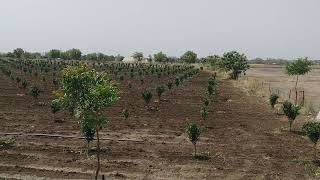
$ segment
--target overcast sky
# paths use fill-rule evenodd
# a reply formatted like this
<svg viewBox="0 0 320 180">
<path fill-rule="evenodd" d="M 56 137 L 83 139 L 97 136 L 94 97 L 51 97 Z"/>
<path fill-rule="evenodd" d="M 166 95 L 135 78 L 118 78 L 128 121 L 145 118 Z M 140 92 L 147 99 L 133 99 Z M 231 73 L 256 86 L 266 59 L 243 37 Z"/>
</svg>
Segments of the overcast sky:
<svg viewBox="0 0 320 180">
<path fill-rule="evenodd" d="M 118 54 L 127 55 L 140 50 L 146 55 L 161 51 L 173 56 L 180 56 L 185 50 L 193 50 L 201 56 L 212 54 L 220 54 L 226 51 L 237 50 L 247 54 L 249 58 L 260 57 L 264 58 L 268 57 L 289 58 L 307 56 L 311 58 L 320 59 L 320 0 L 0 0 L 0 52 L 6 52 L 18 47 L 31 51 L 44 51 L 55 48 L 64 50 L 70 48 L 78 48 L 85 52 L 103 52 L 109 54 Z"/>
</svg>

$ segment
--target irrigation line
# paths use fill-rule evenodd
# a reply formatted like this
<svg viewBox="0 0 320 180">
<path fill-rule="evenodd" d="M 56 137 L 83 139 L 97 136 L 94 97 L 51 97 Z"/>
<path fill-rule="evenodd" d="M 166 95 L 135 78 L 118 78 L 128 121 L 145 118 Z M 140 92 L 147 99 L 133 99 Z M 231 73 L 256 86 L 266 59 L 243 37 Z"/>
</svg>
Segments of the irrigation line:
<svg viewBox="0 0 320 180">
<path fill-rule="evenodd" d="M 85 139 L 85 137 L 68 135 L 52 134 L 41 134 L 43 133 L 36 134 L 18 133 L 19 132 L 10 133 L 6 133 L 0 132 L 0 135 L 7 136 L 9 135 L 14 136 L 31 136 L 40 137 L 57 138 L 66 138 L 81 139 Z M 145 142 L 144 140 L 128 139 L 121 139 L 103 138 L 99 138 L 100 140 L 115 141 L 125 141 L 141 143 Z M 96 140 L 96 138 L 93 139 Z"/>
</svg>

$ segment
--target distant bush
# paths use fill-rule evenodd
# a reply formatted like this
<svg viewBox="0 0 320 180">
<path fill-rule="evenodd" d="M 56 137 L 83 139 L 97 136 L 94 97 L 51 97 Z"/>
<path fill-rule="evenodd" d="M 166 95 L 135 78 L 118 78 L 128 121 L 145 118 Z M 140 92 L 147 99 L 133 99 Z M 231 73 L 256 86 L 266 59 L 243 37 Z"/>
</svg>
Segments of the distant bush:
<svg viewBox="0 0 320 180">
<path fill-rule="evenodd" d="M 269 100 L 271 107 L 274 108 L 275 104 L 276 104 L 279 97 L 277 94 L 271 94 Z"/>
<path fill-rule="evenodd" d="M 124 108 L 122 112 L 122 114 L 125 119 L 126 121 L 129 116 L 129 110 L 126 108 Z"/>
<path fill-rule="evenodd" d="M 29 92 L 31 96 L 32 96 L 36 99 L 37 99 L 41 91 L 39 87 L 35 85 L 34 85 L 30 88 L 30 92 Z"/>
</svg>

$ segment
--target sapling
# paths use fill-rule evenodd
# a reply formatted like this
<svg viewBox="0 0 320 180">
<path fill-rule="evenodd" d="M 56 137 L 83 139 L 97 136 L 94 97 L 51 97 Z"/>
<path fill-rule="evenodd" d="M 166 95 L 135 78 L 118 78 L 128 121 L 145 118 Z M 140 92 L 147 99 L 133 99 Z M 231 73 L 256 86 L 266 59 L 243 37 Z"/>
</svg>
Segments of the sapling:
<svg viewBox="0 0 320 180">
<path fill-rule="evenodd" d="M 206 120 L 208 116 L 208 107 L 207 106 L 203 106 L 201 109 L 201 116 L 203 120 Z"/>
<path fill-rule="evenodd" d="M 180 83 L 180 79 L 177 77 L 175 80 L 175 85 L 178 87 Z"/>
<path fill-rule="evenodd" d="M 164 91 L 165 93 L 165 87 L 162 85 L 160 85 L 156 87 L 156 91 L 158 96 L 159 102 L 161 97 L 161 96 L 163 93 Z"/>
<path fill-rule="evenodd" d="M 279 97 L 277 94 L 271 94 L 269 100 L 271 107 L 274 108 L 275 104 L 276 104 Z"/>
<path fill-rule="evenodd" d="M 207 107 L 209 104 L 209 99 L 205 97 L 203 100 L 204 107 L 205 105 Z"/>
<path fill-rule="evenodd" d="M 283 111 L 286 116 L 287 116 L 289 123 L 290 128 L 289 126 L 289 129 L 291 133 L 291 129 L 293 121 L 294 121 L 299 114 L 300 107 L 293 104 L 289 101 L 285 101 L 283 104 Z"/>
<path fill-rule="evenodd" d="M 35 85 L 33 85 L 30 89 L 30 95 L 34 97 L 36 99 L 37 99 L 41 91 L 39 87 Z"/>
<path fill-rule="evenodd" d="M 208 94 L 211 96 L 212 95 L 214 91 L 214 87 L 212 85 L 208 85 Z"/>
<path fill-rule="evenodd" d="M 59 111 L 61 108 L 61 107 L 58 101 L 57 100 L 53 100 L 50 105 L 50 109 L 53 114 L 53 118 L 55 121 L 55 113 Z"/>
<path fill-rule="evenodd" d="M 190 141 L 191 141 L 194 146 L 194 156 L 196 157 L 197 150 L 196 147 L 197 141 L 199 140 L 201 132 L 200 128 L 195 123 L 191 123 L 187 125 L 186 132 Z"/>
<path fill-rule="evenodd" d="M 146 89 L 144 90 L 143 90 L 141 94 L 144 100 L 147 105 L 149 104 L 152 98 L 152 93 Z"/>
<path fill-rule="evenodd" d="M 166 84 L 169 90 L 171 89 L 173 84 L 172 81 L 168 81 L 167 84 Z"/>
<path fill-rule="evenodd" d="M 314 158 L 316 161 L 317 155 L 317 143 L 320 137 L 320 122 L 308 122 L 304 124 L 302 129 L 303 129 L 308 137 L 314 144 Z"/>
</svg>

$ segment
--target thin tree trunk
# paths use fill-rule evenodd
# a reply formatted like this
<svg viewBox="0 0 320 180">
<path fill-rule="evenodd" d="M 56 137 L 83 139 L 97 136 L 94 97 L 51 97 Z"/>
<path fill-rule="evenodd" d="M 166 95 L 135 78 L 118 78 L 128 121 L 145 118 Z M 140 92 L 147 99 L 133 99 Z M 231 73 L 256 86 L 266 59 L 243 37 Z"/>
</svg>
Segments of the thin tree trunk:
<svg viewBox="0 0 320 180">
<path fill-rule="evenodd" d="M 296 96 L 298 96 L 297 93 L 298 77 L 299 77 L 298 74 L 296 78 L 295 89 L 296 94 L 295 101 L 295 105 L 297 105 L 297 103 L 298 97 Z"/>
<path fill-rule="evenodd" d="M 194 144 L 194 154 L 195 158 L 197 156 L 196 153 L 197 155 L 196 150 L 196 144 Z"/>
<path fill-rule="evenodd" d="M 314 143 L 314 160 L 317 160 L 317 143 Z"/>
<path fill-rule="evenodd" d="M 291 133 L 292 129 L 291 131 L 292 125 L 292 121 L 289 120 L 289 130 Z"/>
<path fill-rule="evenodd" d="M 100 167 L 100 149 L 99 134 L 99 128 L 96 129 L 97 137 L 97 168 L 95 178 L 95 180 L 97 180 L 99 175 Z"/>
</svg>

